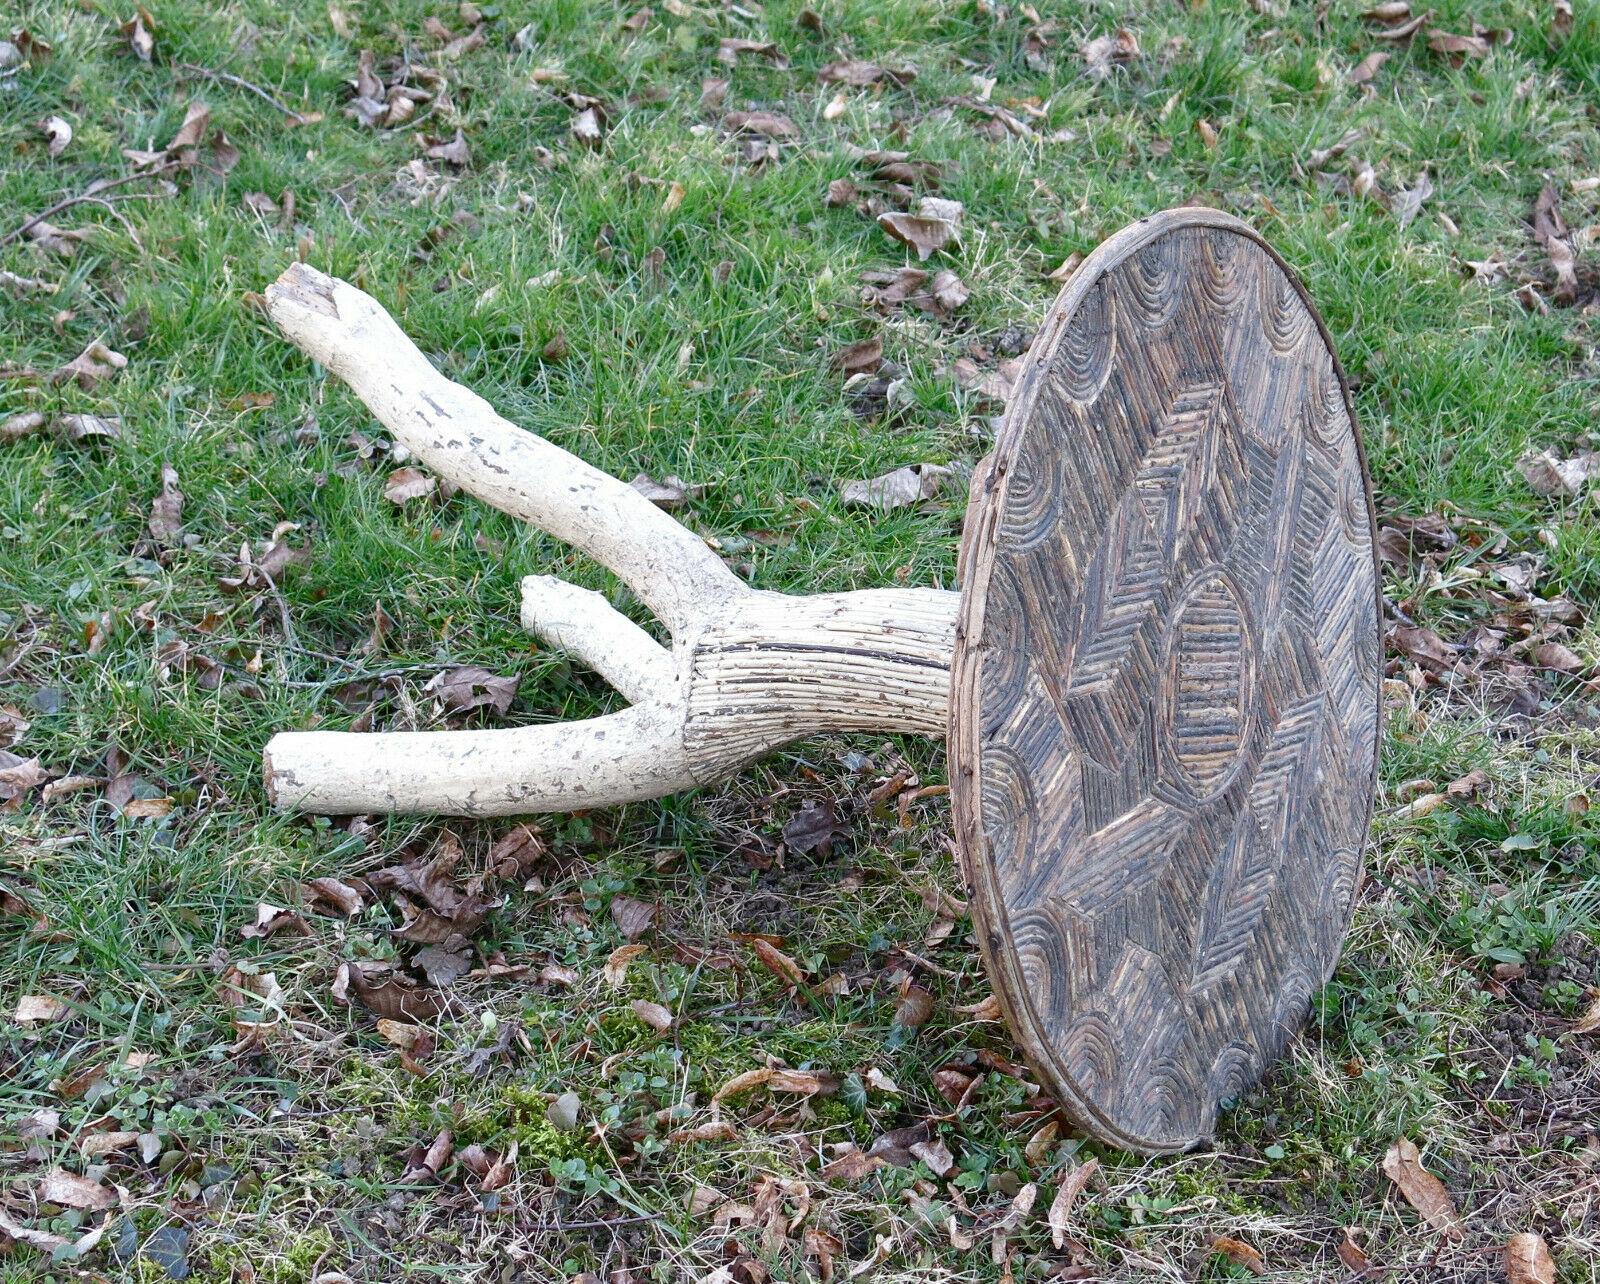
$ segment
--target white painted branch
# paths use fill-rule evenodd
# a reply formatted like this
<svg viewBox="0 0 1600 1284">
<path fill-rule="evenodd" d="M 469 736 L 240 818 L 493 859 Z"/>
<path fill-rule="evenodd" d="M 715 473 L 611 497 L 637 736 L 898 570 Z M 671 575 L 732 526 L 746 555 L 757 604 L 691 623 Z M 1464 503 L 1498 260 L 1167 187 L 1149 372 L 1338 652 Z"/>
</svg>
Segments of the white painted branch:
<svg viewBox="0 0 1600 1284">
<path fill-rule="evenodd" d="M 296 262 L 266 292 L 268 312 L 281 331 L 306 354 L 343 380 L 395 437 L 438 474 L 495 507 L 523 519 L 587 553 L 619 575 L 674 634 L 698 621 L 713 605 L 749 591 L 746 585 L 696 536 L 624 482 L 598 470 L 551 443 L 506 421 L 480 396 L 440 375 L 376 300 L 348 284 Z"/>
<path fill-rule="evenodd" d="M 646 701 L 618 713 L 584 721 L 482 731 L 370 733 L 279 733 L 266 746 L 265 773 L 269 796 L 278 807 L 333 814 L 395 812 L 503 815 L 564 811 L 656 797 L 720 780 L 787 743 L 821 733 L 852 731 L 944 735 L 957 594 L 928 589 L 899 589 L 798 597 L 772 593 L 750 594 L 673 654 L 687 676 L 684 695 Z"/>
<path fill-rule="evenodd" d="M 897 589 L 800 596 L 753 591 L 731 573 L 700 539 L 625 484 L 503 420 L 480 397 L 440 376 L 375 300 L 346 284 L 296 264 L 267 292 L 271 317 L 302 350 L 345 380 L 387 427 L 429 466 L 470 493 L 577 546 L 616 572 L 674 634 L 670 652 L 595 594 L 544 575 L 524 579 L 523 622 L 530 631 L 586 661 L 635 703 L 624 711 L 585 721 L 484 731 L 360 734 L 325 732 L 279 734 L 266 746 L 266 791 L 279 807 L 328 813 L 417 812 L 493 815 L 562 811 L 651 798 L 719 780 L 780 746 L 817 733 L 851 731 L 944 735 L 958 595 L 930 589 Z"/>
<path fill-rule="evenodd" d="M 567 651 L 597 672 L 633 703 L 672 699 L 680 685 L 671 654 L 638 625 L 613 608 L 601 593 L 585 589 L 552 576 L 532 575 L 522 579 L 522 626 L 550 645 Z"/>
<path fill-rule="evenodd" d="M 650 703 L 589 720 L 505 729 L 361 734 L 333 732 L 284 733 L 271 738 L 264 753 L 264 774 L 269 798 L 279 808 L 328 814 L 396 813 L 407 812 L 482 816 L 561 812 L 662 796 L 698 785 L 682 743 L 682 714 L 675 707 Z"/>
</svg>

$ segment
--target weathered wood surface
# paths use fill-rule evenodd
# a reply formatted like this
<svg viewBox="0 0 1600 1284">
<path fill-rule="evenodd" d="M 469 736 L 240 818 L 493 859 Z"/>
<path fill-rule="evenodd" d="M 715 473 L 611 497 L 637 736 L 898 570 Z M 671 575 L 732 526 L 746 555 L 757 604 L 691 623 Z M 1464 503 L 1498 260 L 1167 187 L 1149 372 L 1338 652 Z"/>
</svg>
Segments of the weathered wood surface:
<svg viewBox="0 0 1600 1284">
<path fill-rule="evenodd" d="M 984 955 L 1011 1027 L 1046 1084 L 1090 1132 L 1148 1152 L 1184 1149 L 1212 1132 L 1219 1103 L 1240 1094 L 1277 1058 L 1335 963 L 1356 894 L 1373 790 L 1379 715 L 1379 602 L 1366 468 L 1342 376 L 1322 324 L 1283 263 L 1245 224 L 1211 211 L 1181 208 L 1134 225 L 1095 251 L 1066 288 L 1041 329 L 968 518 L 949 736 L 956 822 Z"/>
<path fill-rule="evenodd" d="M 284 335 L 348 386 L 420 461 L 476 498 L 542 528 L 612 569 L 672 634 L 671 647 L 661 645 L 598 594 L 541 574 L 523 580 L 522 620 L 532 633 L 588 662 L 634 704 L 628 709 L 582 721 L 442 732 L 286 732 L 273 737 L 262 755 L 267 793 L 278 807 L 328 813 L 427 812 L 483 816 L 565 811 L 658 797 L 717 781 L 791 741 L 834 730 L 942 734 L 945 722 L 957 595 L 933 588 L 892 588 L 800 596 L 756 591 L 731 572 L 702 539 L 628 485 L 501 417 L 485 399 L 442 376 L 374 297 L 302 264 L 294 264 L 266 292 L 269 313 Z"/>
</svg>

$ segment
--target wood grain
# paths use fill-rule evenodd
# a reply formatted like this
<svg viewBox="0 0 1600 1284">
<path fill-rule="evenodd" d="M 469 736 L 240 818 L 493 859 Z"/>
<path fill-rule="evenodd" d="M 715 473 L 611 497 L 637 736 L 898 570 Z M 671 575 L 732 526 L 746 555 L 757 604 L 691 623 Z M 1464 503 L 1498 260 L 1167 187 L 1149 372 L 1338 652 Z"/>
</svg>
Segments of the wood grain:
<svg viewBox="0 0 1600 1284">
<path fill-rule="evenodd" d="M 1139 1151 L 1180 1151 L 1211 1135 L 1219 1106 L 1249 1088 L 1280 1054 L 1336 961 L 1357 889 L 1373 791 L 1379 720 L 1379 602 L 1369 482 L 1345 384 L 1324 326 L 1287 267 L 1246 224 L 1214 211 L 1186 207 L 1136 223 L 1092 253 L 1063 292 L 1041 329 L 969 513 L 950 709 L 950 750 L 957 831 L 985 960 L 1015 1036 L 1049 1089 L 1088 1132 Z"/>
</svg>

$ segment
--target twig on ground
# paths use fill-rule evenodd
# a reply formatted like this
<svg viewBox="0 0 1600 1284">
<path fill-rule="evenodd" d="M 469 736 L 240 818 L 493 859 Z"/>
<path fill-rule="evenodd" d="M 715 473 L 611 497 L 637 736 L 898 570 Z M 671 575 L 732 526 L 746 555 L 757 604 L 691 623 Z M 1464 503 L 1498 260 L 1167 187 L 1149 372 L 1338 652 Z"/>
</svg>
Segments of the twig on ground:
<svg viewBox="0 0 1600 1284">
<path fill-rule="evenodd" d="M 543 1224 L 545 1228 L 564 1232 L 576 1230 L 604 1228 L 662 1220 L 665 1215 L 661 1213 L 647 1213 L 616 1218 L 587 1221 L 568 1221 L 554 1220 Z"/>
<path fill-rule="evenodd" d="M 257 96 L 294 121 L 298 124 L 310 123 L 312 118 L 300 113 L 289 107 L 267 90 L 256 84 L 232 73 L 216 70 L 192 63 L 181 63 L 179 67 L 180 74 L 196 76 L 216 82 L 229 84 L 245 90 Z"/>
<path fill-rule="evenodd" d="M 98 196 L 86 198 L 84 203 L 98 205 L 104 208 L 117 220 L 141 254 L 145 251 L 142 243 L 130 221 L 115 206 L 114 201 L 141 198 L 148 194 L 129 193 L 114 198 L 102 198 Z"/>
<path fill-rule="evenodd" d="M 0 238 L 0 248 L 10 244 L 25 234 L 33 227 L 59 212 L 80 204 L 95 202 L 105 204 L 104 192 L 130 183 L 158 177 L 183 165 L 184 161 L 173 159 L 153 168 L 102 182 L 91 190 L 75 194 L 60 201 L 27 219 L 19 226 Z"/>
</svg>

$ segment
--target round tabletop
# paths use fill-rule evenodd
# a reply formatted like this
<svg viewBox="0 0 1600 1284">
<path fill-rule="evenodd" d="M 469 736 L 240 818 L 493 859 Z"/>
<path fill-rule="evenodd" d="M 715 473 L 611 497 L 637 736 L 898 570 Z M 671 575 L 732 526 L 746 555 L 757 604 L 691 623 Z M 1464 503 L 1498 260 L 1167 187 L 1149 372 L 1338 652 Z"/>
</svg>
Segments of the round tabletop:
<svg viewBox="0 0 1600 1284">
<path fill-rule="evenodd" d="M 1212 1134 L 1219 1106 L 1247 1090 L 1280 1055 L 1337 960 L 1358 885 L 1374 786 L 1380 707 L 1380 602 L 1369 481 L 1345 383 L 1325 328 L 1295 276 L 1248 225 L 1214 210 L 1182 208 L 1139 221 L 1093 251 L 1060 294 L 1034 342 L 968 513 L 950 715 L 951 775 L 957 834 L 981 947 L 1013 1033 L 1047 1089 L 1088 1133 L 1146 1153 L 1184 1150 Z"/>
</svg>

